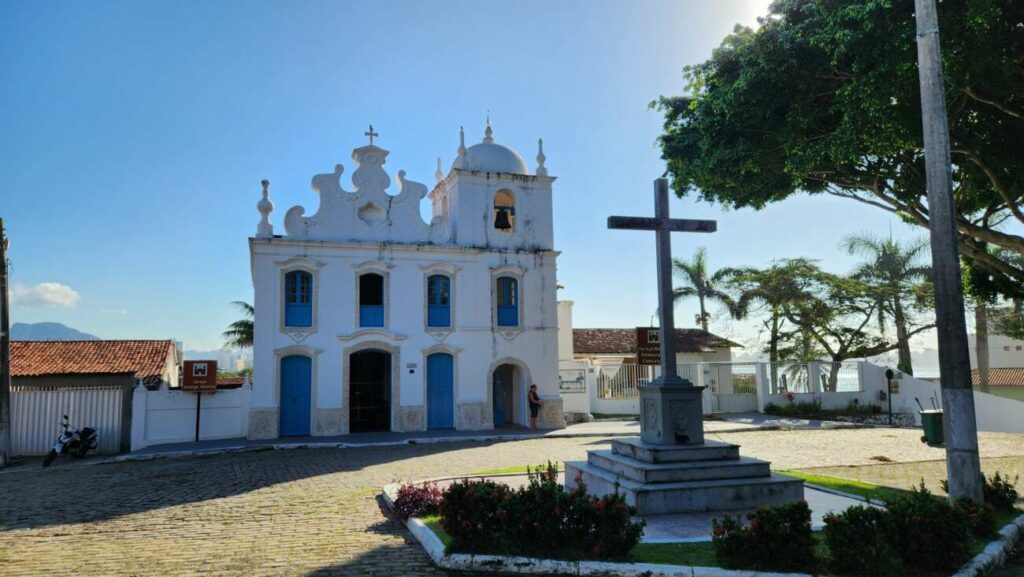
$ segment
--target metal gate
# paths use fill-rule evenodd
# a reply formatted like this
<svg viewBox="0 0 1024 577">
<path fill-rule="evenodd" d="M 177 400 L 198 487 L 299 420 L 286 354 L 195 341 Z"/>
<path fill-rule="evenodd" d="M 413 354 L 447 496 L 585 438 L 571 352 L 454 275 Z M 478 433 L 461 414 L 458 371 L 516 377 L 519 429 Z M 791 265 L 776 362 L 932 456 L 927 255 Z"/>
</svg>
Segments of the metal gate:
<svg viewBox="0 0 1024 577">
<path fill-rule="evenodd" d="M 718 413 L 741 412 L 752 412 L 758 410 L 757 386 L 757 371 L 758 367 L 756 363 L 710 363 L 705 365 L 705 382 L 711 390 L 713 403 L 712 412 Z"/>
<path fill-rule="evenodd" d="M 36 386 L 14 385 L 11 389 L 11 432 L 12 454 L 25 456 L 46 454 L 52 447 L 60 431 L 63 415 L 68 414 L 70 426 L 74 428 L 91 427 L 97 430 L 99 440 L 98 453 L 117 453 L 121 447 L 122 430 L 129 425 L 123 423 L 125 388 L 119 385 L 95 386 Z"/>
</svg>

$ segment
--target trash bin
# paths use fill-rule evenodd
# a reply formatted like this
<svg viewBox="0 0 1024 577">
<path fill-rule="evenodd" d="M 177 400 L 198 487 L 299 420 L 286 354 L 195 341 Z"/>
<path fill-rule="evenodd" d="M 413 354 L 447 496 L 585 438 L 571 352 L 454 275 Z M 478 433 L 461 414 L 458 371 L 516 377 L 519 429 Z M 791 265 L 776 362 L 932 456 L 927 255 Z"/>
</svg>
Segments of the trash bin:
<svg viewBox="0 0 1024 577">
<path fill-rule="evenodd" d="M 920 410 L 924 435 L 921 440 L 930 445 L 944 445 L 943 422 L 943 410 Z"/>
</svg>

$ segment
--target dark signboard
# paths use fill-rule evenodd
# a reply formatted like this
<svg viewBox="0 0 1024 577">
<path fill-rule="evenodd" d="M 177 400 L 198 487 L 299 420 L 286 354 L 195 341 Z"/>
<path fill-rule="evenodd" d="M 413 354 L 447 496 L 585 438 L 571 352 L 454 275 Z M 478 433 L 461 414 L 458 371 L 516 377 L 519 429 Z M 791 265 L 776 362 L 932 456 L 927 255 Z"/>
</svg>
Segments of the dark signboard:
<svg viewBox="0 0 1024 577">
<path fill-rule="evenodd" d="M 216 361 L 210 360 L 205 360 L 201 361 L 184 361 L 184 379 L 182 385 L 182 390 L 196 392 L 216 392 L 217 365 Z"/>
<path fill-rule="evenodd" d="M 659 329 L 655 327 L 637 327 L 637 363 L 641 365 L 661 365 L 660 335 Z"/>
</svg>

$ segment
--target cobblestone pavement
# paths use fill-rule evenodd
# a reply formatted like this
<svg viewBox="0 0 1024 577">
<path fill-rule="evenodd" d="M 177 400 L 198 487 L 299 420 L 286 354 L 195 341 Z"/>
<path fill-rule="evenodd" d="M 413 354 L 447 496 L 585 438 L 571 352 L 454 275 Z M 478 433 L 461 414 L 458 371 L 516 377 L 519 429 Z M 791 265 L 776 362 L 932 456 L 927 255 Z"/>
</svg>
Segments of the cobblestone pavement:
<svg viewBox="0 0 1024 577">
<path fill-rule="evenodd" d="M 400 525 L 383 517 L 377 496 L 382 485 L 389 482 L 459 474 L 507 466 L 584 458 L 587 449 L 607 447 L 607 439 L 566 438 L 484 443 L 458 443 L 355 449 L 305 449 L 236 453 L 189 459 L 171 459 L 90 466 L 13 471 L 0 476 L 0 575 L 225 575 L 230 576 L 441 575 Z M 941 458 L 941 452 L 921 445 L 917 430 L 864 429 L 844 431 L 746 432 L 714 435 L 722 440 L 743 444 L 743 454 L 774 460 L 781 467 L 869 464 L 873 455 L 908 461 Z M 982 453 L 989 456 L 1024 455 L 1024 435 L 982 435 Z"/>
</svg>

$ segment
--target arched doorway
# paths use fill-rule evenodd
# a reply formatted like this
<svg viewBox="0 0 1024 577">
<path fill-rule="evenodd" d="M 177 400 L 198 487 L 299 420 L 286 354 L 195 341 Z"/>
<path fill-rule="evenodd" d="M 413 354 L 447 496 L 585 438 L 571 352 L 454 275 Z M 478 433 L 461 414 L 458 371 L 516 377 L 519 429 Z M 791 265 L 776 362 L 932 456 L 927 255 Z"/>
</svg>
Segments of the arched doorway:
<svg viewBox="0 0 1024 577">
<path fill-rule="evenodd" d="M 427 420 L 429 429 L 449 429 L 454 428 L 454 364 L 452 355 L 445 353 L 437 353 L 427 356 Z"/>
<path fill-rule="evenodd" d="M 492 393 L 493 421 L 495 428 L 520 422 L 520 400 L 521 395 L 519 390 L 520 370 L 514 365 L 506 363 L 498 366 L 494 371 L 492 377 Z"/>
<path fill-rule="evenodd" d="M 376 350 L 366 350 L 350 354 L 349 388 L 350 432 L 388 431 L 391 427 L 391 355 L 387 352 Z"/>
<path fill-rule="evenodd" d="M 280 409 L 279 436 L 302 436 L 310 434 L 311 408 L 311 372 L 312 362 L 309 357 L 297 355 L 290 355 L 282 358 L 280 362 Z"/>
</svg>

